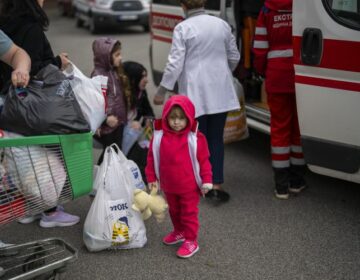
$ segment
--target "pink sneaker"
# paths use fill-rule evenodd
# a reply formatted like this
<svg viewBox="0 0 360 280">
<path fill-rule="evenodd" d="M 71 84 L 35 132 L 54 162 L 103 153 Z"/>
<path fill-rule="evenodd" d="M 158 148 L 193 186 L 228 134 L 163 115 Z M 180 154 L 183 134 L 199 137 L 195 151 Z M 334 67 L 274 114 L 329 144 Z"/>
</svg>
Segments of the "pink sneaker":
<svg viewBox="0 0 360 280">
<path fill-rule="evenodd" d="M 163 243 L 167 245 L 171 245 L 179 243 L 184 241 L 185 239 L 183 235 L 183 233 L 178 233 L 174 231 L 170 233 L 163 238 Z"/>
<path fill-rule="evenodd" d="M 199 247 L 196 241 L 192 241 L 186 240 L 180 247 L 177 252 L 177 256 L 181 258 L 188 258 L 192 256 L 197 252 L 199 251 Z"/>
</svg>

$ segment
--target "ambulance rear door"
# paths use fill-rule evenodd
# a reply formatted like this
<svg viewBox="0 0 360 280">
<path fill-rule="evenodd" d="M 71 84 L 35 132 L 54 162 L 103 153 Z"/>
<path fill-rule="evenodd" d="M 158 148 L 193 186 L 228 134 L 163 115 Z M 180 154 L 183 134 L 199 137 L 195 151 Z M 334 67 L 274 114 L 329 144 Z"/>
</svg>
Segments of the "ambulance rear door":
<svg viewBox="0 0 360 280">
<path fill-rule="evenodd" d="M 296 75 L 296 92 L 299 121 L 305 158 L 311 170 L 326 175 L 360 183 L 360 41 L 360 0 L 293 0 L 294 63 Z"/>
</svg>

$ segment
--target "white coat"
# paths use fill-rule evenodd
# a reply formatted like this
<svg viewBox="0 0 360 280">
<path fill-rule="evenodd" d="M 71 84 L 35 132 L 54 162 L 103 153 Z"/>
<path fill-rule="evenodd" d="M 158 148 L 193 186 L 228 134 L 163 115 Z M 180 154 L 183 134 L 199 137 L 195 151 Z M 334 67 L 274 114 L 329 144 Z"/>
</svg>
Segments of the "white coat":
<svg viewBox="0 0 360 280">
<path fill-rule="evenodd" d="M 172 91 L 177 80 L 179 87 L 179 93 L 188 96 L 195 106 L 196 112 L 196 117 L 207 114 L 215 114 L 240 109 L 239 103 L 233 83 L 232 72 L 240 60 L 240 55 L 236 45 L 235 39 L 231 32 L 230 26 L 226 22 L 219 18 L 205 14 L 202 10 L 198 10 L 176 26 L 174 30 L 172 44 L 166 67 L 164 71 L 163 77 L 160 85 Z"/>
</svg>

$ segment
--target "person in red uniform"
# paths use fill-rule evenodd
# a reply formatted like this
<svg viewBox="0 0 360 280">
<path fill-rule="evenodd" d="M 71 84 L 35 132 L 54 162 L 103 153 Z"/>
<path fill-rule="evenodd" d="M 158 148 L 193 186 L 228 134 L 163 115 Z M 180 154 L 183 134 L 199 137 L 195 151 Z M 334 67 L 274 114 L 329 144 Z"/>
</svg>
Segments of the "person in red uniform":
<svg viewBox="0 0 360 280">
<path fill-rule="evenodd" d="M 195 119 L 195 107 L 188 97 L 181 95 L 174 95 L 165 103 L 161 121 L 160 119 L 155 121 L 153 137 L 150 144 L 145 172 L 150 189 L 157 188 L 157 183 L 160 183 L 160 187 L 163 191 L 166 197 L 169 207 L 169 211 L 174 230 L 163 238 L 163 243 L 167 245 L 172 245 L 181 242 L 183 242 L 177 253 L 177 257 L 186 258 L 190 257 L 198 251 L 197 237 L 199 228 L 198 215 L 198 207 L 200 194 L 206 194 L 208 190 L 212 189 L 212 170 L 209 158 L 210 156 L 206 139 L 204 135 L 197 130 L 198 125 Z"/>
<path fill-rule="evenodd" d="M 297 113 L 295 93 L 295 76 L 293 64 L 292 25 L 292 0 L 266 0 L 257 20 L 253 49 L 254 57 L 254 67 L 257 73 L 265 77 L 265 86 L 268 96 L 268 104 L 270 108 L 271 118 L 271 142 L 272 166 L 274 171 L 275 185 L 275 196 L 280 199 L 285 199 L 289 198 L 289 192 L 295 193 L 299 193 L 306 188 L 306 183 L 304 179 L 305 167 L 300 138 L 300 134 Z"/>
</svg>

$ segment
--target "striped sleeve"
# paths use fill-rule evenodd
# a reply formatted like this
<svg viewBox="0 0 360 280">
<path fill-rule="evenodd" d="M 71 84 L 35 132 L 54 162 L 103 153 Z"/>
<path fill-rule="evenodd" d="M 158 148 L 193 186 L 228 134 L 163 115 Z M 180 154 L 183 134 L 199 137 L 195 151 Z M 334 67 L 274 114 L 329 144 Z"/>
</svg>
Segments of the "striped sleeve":
<svg viewBox="0 0 360 280">
<path fill-rule="evenodd" d="M 257 73 L 264 75 L 265 73 L 267 61 L 267 54 L 269 50 L 268 33 L 268 31 L 266 25 L 266 20 L 265 9 L 263 8 L 260 13 L 258 18 L 255 33 L 253 46 L 254 62 L 254 67 Z"/>
</svg>

